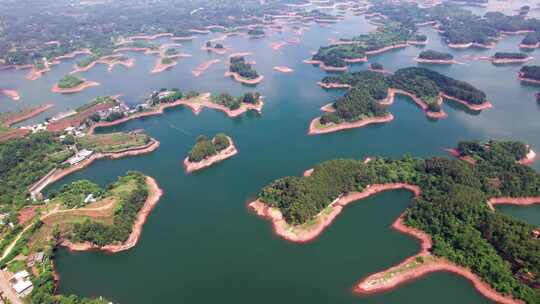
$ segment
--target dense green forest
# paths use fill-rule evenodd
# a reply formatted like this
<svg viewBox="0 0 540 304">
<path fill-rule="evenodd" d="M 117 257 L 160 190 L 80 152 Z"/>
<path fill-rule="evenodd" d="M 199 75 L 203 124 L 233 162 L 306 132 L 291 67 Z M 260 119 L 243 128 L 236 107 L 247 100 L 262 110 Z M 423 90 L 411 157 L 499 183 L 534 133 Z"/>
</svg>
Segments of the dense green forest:
<svg viewBox="0 0 540 304">
<path fill-rule="evenodd" d="M 363 71 L 365 72 L 340 74 L 339 76 L 331 76 L 323 78 L 323 82 L 339 82 L 343 81 L 352 85 L 352 88 L 342 97 L 337 99 L 333 104 L 334 112 L 325 114 L 321 116 L 320 123 L 324 125 L 331 123 L 339 123 L 345 121 L 349 122 L 356 121 L 369 117 L 384 116 L 388 113 L 385 107 L 381 105 L 378 101 L 387 97 L 388 89 L 384 75 L 380 73 L 368 71 Z M 343 80 L 348 78 L 355 79 L 348 82 Z"/>
<path fill-rule="evenodd" d="M 70 75 L 66 75 L 61 79 L 59 80 L 58 85 L 59 88 L 64 89 L 73 88 L 83 83 L 84 81 L 80 78 L 76 76 Z"/>
<path fill-rule="evenodd" d="M 23 138 L 8 141 L 0 143 L 0 179 L 2 182 L 0 185 L 0 203 L 17 207 L 21 207 L 29 203 L 26 199 L 28 194 L 27 189 L 31 185 L 47 174 L 51 170 L 60 166 L 72 153 L 50 133 L 36 133 Z"/>
<path fill-rule="evenodd" d="M 258 104 L 261 94 L 257 92 L 249 92 L 245 93 L 238 97 L 234 97 L 226 93 L 222 93 L 218 95 L 212 97 L 212 101 L 216 103 L 224 106 L 231 110 L 235 110 L 239 108 L 243 103 L 250 104 Z"/>
<path fill-rule="evenodd" d="M 195 145 L 189 153 L 188 158 L 190 162 L 199 162 L 211 156 L 215 155 L 221 151 L 225 149 L 231 145 L 229 138 L 226 134 L 222 133 L 217 133 L 211 141 L 207 136 L 201 135 L 197 137 Z"/>
<path fill-rule="evenodd" d="M 79 180 L 69 184 L 64 185 L 57 191 L 53 191 L 48 195 L 49 199 L 56 199 L 62 203 L 65 207 L 70 208 L 78 208 L 82 207 L 86 204 L 84 201 L 89 194 L 93 195 L 94 199 L 99 199 L 104 193 L 103 189 L 102 189 L 96 184 L 88 180 Z"/>
<path fill-rule="evenodd" d="M 230 57 L 230 62 L 229 71 L 235 73 L 239 74 L 242 77 L 248 79 L 255 79 L 259 77 L 259 75 L 255 69 L 254 70 L 251 64 L 246 62 L 245 58 L 241 56 Z"/>
<path fill-rule="evenodd" d="M 521 44 L 527 45 L 530 46 L 536 46 L 540 41 L 540 32 L 538 31 L 534 32 L 528 33 L 526 35 L 521 42 Z"/>
<path fill-rule="evenodd" d="M 501 293 L 511 295 L 528 303 L 539 303 L 540 292 L 537 288 L 540 276 L 540 241 L 532 237 L 535 226 L 489 209 L 486 202 L 489 197 L 509 197 L 540 196 L 540 175 L 529 167 L 518 164 L 516 160 L 527 147 L 522 143 L 511 142 L 501 143 L 489 141 L 490 148 L 485 151 L 480 148 L 478 161 L 475 166 L 456 159 L 435 157 L 424 159 L 405 157 L 400 159 L 378 158 L 366 164 L 359 160 L 341 159 L 324 162 L 316 166 L 310 177 L 286 177 L 276 180 L 262 189 L 257 197 L 267 204 L 280 210 L 289 224 L 305 224 L 330 204 L 340 194 L 364 190 L 369 185 L 401 182 L 418 185 L 423 191 L 405 211 L 406 224 L 424 231 L 432 236 L 434 244 L 431 250 L 434 255 L 445 257 L 456 263 L 469 268 Z M 477 143 L 460 143 L 460 149 L 478 149 Z"/>
<path fill-rule="evenodd" d="M 512 159 L 518 161 L 526 157 L 527 153 L 529 152 L 529 148 L 521 142 L 515 141 L 489 141 L 485 143 L 473 140 L 474 141 L 463 141 L 459 143 L 457 149 L 461 156 L 469 156 L 478 162 L 479 161 L 486 161 L 493 162 L 502 161 L 505 159 Z"/>
<path fill-rule="evenodd" d="M 520 73 L 522 77 L 530 79 L 539 80 L 540 82 L 540 66 L 524 66 L 520 68 Z"/>
<path fill-rule="evenodd" d="M 506 52 L 496 52 L 493 56 L 494 59 L 524 59 L 528 57 L 528 55 L 524 53 Z"/>
<path fill-rule="evenodd" d="M 78 223 L 74 224 L 72 231 L 68 236 L 70 240 L 77 243 L 90 242 L 99 246 L 120 242 L 124 242 L 128 237 L 132 230 L 133 224 L 139 211 L 143 206 L 148 196 L 148 191 L 146 183 L 146 177 L 140 172 L 131 171 L 125 176 L 121 177 L 113 184 L 108 187 L 108 189 L 116 188 L 131 182 L 136 183 L 132 190 L 123 193 L 117 198 L 119 201 L 113 219 L 113 225 L 108 225 L 88 219 L 82 223 Z M 60 197 L 65 194 L 61 190 Z"/>
<path fill-rule="evenodd" d="M 453 60 L 454 56 L 448 53 L 440 52 L 433 50 L 426 50 L 419 53 L 418 58 L 422 59 L 433 60 Z"/>
<path fill-rule="evenodd" d="M 437 101 L 440 92 L 466 101 L 473 104 L 480 104 L 486 101 L 486 94 L 467 83 L 451 78 L 429 69 L 414 67 L 398 69 L 393 75 L 386 75 L 376 72 L 366 71 L 340 74 L 323 78 L 322 83 L 331 83 L 350 84 L 353 89 L 333 104 L 337 112 L 325 114 L 321 118 L 321 124 L 338 123 L 342 121 L 354 121 L 367 117 L 384 115 L 387 111 L 378 104 L 378 100 L 385 99 L 389 88 L 400 89 L 413 94 L 425 101 L 428 105 L 430 110 L 435 112 L 442 111 Z"/>
</svg>

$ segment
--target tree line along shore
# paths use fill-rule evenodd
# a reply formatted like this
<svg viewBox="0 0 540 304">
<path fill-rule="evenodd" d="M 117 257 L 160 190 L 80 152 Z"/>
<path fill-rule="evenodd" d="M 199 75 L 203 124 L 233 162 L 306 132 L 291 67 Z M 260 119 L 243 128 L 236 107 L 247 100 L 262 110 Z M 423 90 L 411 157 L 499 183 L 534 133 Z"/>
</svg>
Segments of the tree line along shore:
<svg viewBox="0 0 540 304">
<path fill-rule="evenodd" d="M 480 111 L 491 107 L 484 92 L 463 81 L 456 80 L 429 69 L 414 67 L 400 69 L 391 74 L 367 71 L 340 74 L 336 76 L 327 76 L 319 83 L 321 87 L 328 89 L 347 89 L 345 95 L 334 102 L 320 109 L 326 113 L 320 117 L 316 118 L 310 123 L 309 134 L 316 134 L 327 133 L 352 128 L 361 127 L 369 124 L 389 122 L 393 119 L 393 115 L 388 112 L 388 107 L 393 104 L 396 94 L 404 95 L 410 97 L 426 114 L 430 119 L 440 119 L 446 117 L 446 113 L 442 110 L 442 104 L 445 99 L 458 102 L 471 110 Z"/>
<path fill-rule="evenodd" d="M 416 196 L 400 218 L 397 229 L 427 240 L 420 254 L 380 274 L 369 276 L 359 283 L 356 290 L 360 293 L 376 293 L 395 287 L 404 282 L 433 271 L 452 271 L 471 279 L 482 294 L 496 301 L 504 299 L 505 303 L 537 303 L 540 297 L 536 284 L 540 273 L 539 265 L 540 249 L 535 226 L 513 218 L 490 208 L 487 202 L 498 197 L 498 203 L 519 204 L 529 204 L 540 203 L 540 175 L 519 161 L 530 157 L 531 148 L 521 142 L 507 141 L 492 141 L 486 142 L 470 141 L 460 143 L 456 149 L 460 156 L 469 156 L 476 160 L 475 165 L 458 159 L 449 159 L 444 157 L 418 158 L 405 157 L 396 159 L 378 158 L 361 161 L 346 159 L 330 160 L 317 165 L 301 177 L 287 177 L 275 180 L 261 190 L 256 200 L 248 205 L 259 215 L 272 220 L 275 233 L 293 242 L 305 242 L 313 240 L 333 221 L 346 205 L 382 191 L 404 188 L 413 192 Z"/>
</svg>

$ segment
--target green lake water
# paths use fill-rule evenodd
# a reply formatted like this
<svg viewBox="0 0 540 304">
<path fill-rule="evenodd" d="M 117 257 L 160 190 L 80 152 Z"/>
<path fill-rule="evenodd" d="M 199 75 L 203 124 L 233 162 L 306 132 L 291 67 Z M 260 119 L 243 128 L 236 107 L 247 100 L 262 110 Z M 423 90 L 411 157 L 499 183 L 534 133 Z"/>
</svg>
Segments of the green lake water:
<svg viewBox="0 0 540 304">
<path fill-rule="evenodd" d="M 420 249 L 417 241 L 392 230 L 390 226 L 408 205 L 412 194 L 402 190 L 383 193 L 352 205 L 316 241 L 306 244 L 292 244 L 274 235 L 269 223 L 250 213 L 245 206 L 264 185 L 279 177 L 299 174 L 322 161 L 341 157 L 398 156 L 406 154 L 417 156 L 445 155 L 444 149 L 466 139 L 509 139 L 524 140 L 540 151 L 540 107 L 533 96 L 540 88 L 520 85 L 516 75 L 520 65 L 496 66 L 484 61 L 472 62 L 461 59 L 466 54 L 489 55 L 497 51 L 517 51 L 522 36 L 504 38 L 494 50 L 449 50 L 432 29 L 422 29 L 429 37 L 429 48 L 450 52 L 467 64 L 450 66 L 429 66 L 442 73 L 469 82 L 486 92 L 494 107 L 479 114 L 451 104 L 444 104 L 448 119 L 432 122 L 408 99 L 399 96 L 391 111 L 397 118 L 388 124 L 317 136 L 306 136 L 309 121 L 320 114 L 319 108 L 344 92 L 322 90 L 315 83 L 326 75 L 317 68 L 302 63 L 318 46 L 328 44 L 328 38 L 350 37 L 373 29 L 362 17 L 349 16 L 342 23 L 326 26 L 313 25 L 306 30 L 299 45 L 288 45 L 278 52 L 270 48 L 270 43 L 295 37 L 290 33 L 273 33 L 265 39 L 251 40 L 241 37 L 230 37 L 223 44 L 233 47 L 235 52 L 254 52 L 255 67 L 266 78 L 256 89 L 266 97 L 262 116 L 252 112 L 235 119 L 227 118 L 223 113 L 206 109 L 196 116 L 186 108 L 168 109 L 164 115 L 135 120 L 100 132 L 125 131 L 142 128 L 162 144 L 153 154 L 116 160 L 99 160 L 88 168 L 67 177 L 51 188 L 85 177 L 104 186 L 130 170 L 139 170 L 155 178 L 165 193 L 146 223 L 140 242 L 132 250 L 113 255 L 98 252 L 72 253 L 59 248 L 56 264 L 61 280 L 58 292 L 86 296 L 103 296 L 120 303 L 445 303 L 488 303 L 466 279 L 447 273 L 435 273 L 387 293 L 366 297 L 354 296 L 351 291 L 356 282 L 368 274 L 393 266 Z M 58 95 L 50 92 L 50 87 L 71 69 L 76 60 L 66 61 L 36 81 L 24 80 L 25 71 L 4 71 L 0 73 L 2 86 L 19 90 L 22 100 L 15 103 L 1 96 L 0 110 L 6 111 L 52 101 L 56 106 L 52 111 L 35 118 L 34 122 L 59 111 L 79 106 L 100 95 L 122 94 L 129 103 L 138 103 L 153 90 L 165 87 L 237 94 L 252 90 L 223 76 L 227 55 L 212 55 L 199 50 L 206 40 L 221 35 L 211 34 L 183 44 L 179 51 L 194 54 L 192 58 L 180 59 L 176 67 L 160 74 L 150 74 L 156 57 L 129 53 L 137 62 L 132 69 L 117 67 L 110 73 L 102 64 L 81 76 L 103 84 L 74 95 Z M 181 162 L 199 134 L 212 135 L 224 131 L 235 140 L 239 155 L 207 169 L 187 176 Z M 369 58 L 392 70 L 417 64 L 412 59 L 422 50 L 416 46 Z M 540 207 L 505 207 L 499 210 L 535 224 L 540 224 Z M 213 66 L 199 78 L 194 78 L 189 71 L 201 63 L 219 57 L 223 62 Z M 293 74 L 281 74 L 271 69 L 279 64 L 295 69 Z M 357 65 L 352 70 L 364 70 L 368 65 Z M 531 55 L 540 58 L 540 51 L 532 51 Z"/>
</svg>

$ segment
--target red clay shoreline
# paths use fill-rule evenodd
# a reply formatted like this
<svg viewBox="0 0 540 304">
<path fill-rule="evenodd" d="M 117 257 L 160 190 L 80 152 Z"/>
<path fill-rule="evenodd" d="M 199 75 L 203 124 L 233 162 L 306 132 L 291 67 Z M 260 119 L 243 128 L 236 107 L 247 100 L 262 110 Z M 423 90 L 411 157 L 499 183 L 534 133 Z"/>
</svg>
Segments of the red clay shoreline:
<svg viewBox="0 0 540 304">
<path fill-rule="evenodd" d="M 260 75 L 256 78 L 255 79 L 251 79 L 245 78 L 240 75 L 237 73 L 226 71 L 224 75 L 227 77 L 232 77 L 234 80 L 244 84 L 251 85 L 255 85 L 261 83 L 264 78 L 264 76 Z"/>
<path fill-rule="evenodd" d="M 420 278 L 430 273 L 441 271 L 452 273 L 463 277 L 470 281 L 478 292 L 487 298 L 497 303 L 508 304 L 522 304 L 523 301 L 507 296 L 501 294 L 495 290 L 487 283 L 481 279 L 469 269 L 465 268 L 443 258 L 433 256 L 429 251 L 432 246 L 432 242 L 431 237 L 421 230 L 406 226 L 403 222 L 403 214 L 393 223 L 392 228 L 401 233 L 412 236 L 421 242 L 421 249 L 419 253 L 406 259 L 397 265 L 380 272 L 374 273 L 367 276 L 355 285 L 352 292 L 358 295 L 370 295 L 388 291 Z M 415 262 L 419 257 L 423 260 L 431 259 L 431 262 L 423 262 L 422 265 L 418 265 L 411 269 L 404 270 L 396 275 L 385 278 L 386 275 L 394 270 L 401 269 Z"/>
<path fill-rule="evenodd" d="M 390 184 L 377 184 L 368 186 L 363 192 L 352 192 L 347 194 L 343 194 L 339 196 L 314 218 L 316 224 L 309 224 L 310 227 L 292 226 L 287 223 L 280 211 L 276 208 L 270 207 L 260 200 L 256 200 L 248 203 L 248 209 L 252 210 L 257 215 L 271 222 L 272 224 L 274 233 L 288 241 L 295 243 L 304 243 L 313 241 L 320 236 L 325 229 L 330 225 L 348 204 L 361 200 L 384 191 L 390 190 L 405 189 L 411 191 L 417 196 L 421 193 L 420 188 L 414 185 L 399 183 L 394 183 Z M 310 175 L 311 171 L 307 169 L 307 174 Z M 329 210 L 325 215 L 325 210 Z M 300 230 L 296 232 L 292 230 Z"/>
<path fill-rule="evenodd" d="M 0 94 L 2 94 L 6 96 L 12 100 L 14 101 L 18 101 L 20 100 L 20 96 L 18 92 L 19 91 L 14 90 L 4 89 L 0 89 Z"/>
<path fill-rule="evenodd" d="M 317 117 L 313 119 L 310 123 L 308 131 L 308 135 L 312 135 L 325 134 L 344 130 L 356 128 L 360 128 L 372 124 L 380 124 L 389 122 L 393 120 L 394 116 L 390 113 L 384 116 L 376 117 L 370 117 L 366 118 L 353 122 L 344 122 L 337 124 L 333 124 L 326 126 L 323 128 L 319 128 L 315 127 L 321 122 L 319 122 L 321 117 Z"/>
<path fill-rule="evenodd" d="M 40 114 L 55 106 L 52 104 L 45 104 L 34 108 L 33 109 L 29 109 L 30 111 L 25 113 L 25 112 L 24 108 L 20 113 L 15 113 L 2 122 L 2 125 L 6 127 L 10 127 L 13 125 L 23 121 L 27 120 Z"/>
<path fill-rule="evenodd" d="M 425 59 L 419 57 L 415 57 L 414 60 L 419 63 L 430 64 L 441 64 L 445 65 L 454 64 L 459 64 L 459 62 L 454 59 L 446 60 Z"/>
<path fill-rule="evenodd" d="M 411 281 L 433 272 L 442 271 L 450 272 L 464 277 L 471 282 L 482 295 L 498 303 L 511 304 L 523 303 L 522 301 L 500 294 L 468 269 L 453 263 L 443 258 L 433 256 L 430 252 L 432 245 L 431 237 L 423 231 L 406 226 L 403 220 L 403 214 L 393 223 L 392 228 L 401 233 L 409 235 L 421 241 L 421 251 L 416 255 L 408 258 L 397 265 L 382 271 L 367 276 L 355 285 L 353 292 L 358 295 L 369 295 L 391 290 Z M 288 225 L 279 210 L 268 206 L 260 200 L 251 201 L 248 205 L 248 209 L 254 211 L 256 215 L 272 222 L 274 233 L 288 241 L 296 243 L 305 243 L 315 240 L 335 219 L 347 205 L 354 202 L 387 190 L 405 189 L 413 192 L 416 197 L 421 194 L 421 189 L 415 185 L 400 183 L 378 185 L 368 186 L 363 192 L 353 192 L 340 196 L 329 205 L 330 212 L 321 211 L 315 218 L 315 224 L 308 224 L 305 230 L 301 227 Z M 412 269 L 406 269 L 394 276 L 386 277 L 390 271 L 403 268 L 407 264 L 416 261 L 418 257 L 433 260 L 416 266 Z M 304 176 L 309 176 L 314 172 L 310 169 L 304 172 Z M 540 196 L 537 201 L 540 203 Z M 294 229 L 298 230 L 295 234 Z"/>
</svg>

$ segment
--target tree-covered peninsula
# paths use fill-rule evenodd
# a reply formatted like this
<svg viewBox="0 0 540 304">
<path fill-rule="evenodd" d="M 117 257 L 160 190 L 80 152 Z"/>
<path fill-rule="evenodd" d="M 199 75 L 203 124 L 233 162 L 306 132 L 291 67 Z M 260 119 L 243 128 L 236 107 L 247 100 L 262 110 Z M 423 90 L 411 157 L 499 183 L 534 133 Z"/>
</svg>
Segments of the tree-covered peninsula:
<svg viewBox="0 0 540 304">
<path fill-rule="evenodd" d="M 491 141 L 486 145 L 475 142 L 461 143 L 458 148 L 464 153 L 474 153 L 477 162 L 472 164 L 456 159 L 433 157 L 424 159 L 405 157 L 399 159 L 379 158 L 363 161 L 348 159 L 339 159 L 325 162 L 316 166 L 312 172 L 301 177 L 287 177 L 276 180 L 262 189 L 256 202 L 249 205 L 260 214 L 272 218 L 278 234 L 293 240 L 302 240 L 302 234 L 316 237 L 333 219 L 346 204 L 387 189 L 404 188 L 415 191 L 417 195 L 402 216 L 405 226 L 429 235 L 432 245 L 428 252 L 406 267 L 394 269 L 394 274 L 372 284 L 375 291 L 378 285 L 384 286 L 386 280 L 394 280 L 430 263 L 450 263 L 473 273 L 479 280 L 498 293 L 533 304 L 540 302 L 540 292 L 538 286 L 540 275 L 540 244 L 534 232 L 538 227 L 516 219 L 490 208 L 486 201 L 511 202 L 514 198 L 537 197 L 531 202 L 540 202 L 540 175 L 532 169 L 517 162 L 529 148 L 524 143 Z M 282 213 L 283 220 L 279 221 L 276 212 Z M 316 234 L 310 232 L 320 228 Z"/>
<path fill-rule="evenodd" d="M 454 79 L 425 68 L 410 67 L 401 69 L 390 75 L 369 71 L 346 73 L 335 76 L 326 76 L 319 85 L 326 88 L 351 88 L 346 94 L 333 103 L 322 108 L 323 111 L 328 112 L 321 117 L 314 120 L 310 128 L 310 133 L 328 133 L 323 129 L 338 130 L 340 125 L 354 127 L 359 127 L 371 122 L 378 123 L 390 121 L 393 117 L 387 112 L 386 108 L 393 103 L 395 94 L 400 94 L 408 96 L 432 118 L 443 118 L 445 114 L 441 106 L 445 98 L 459 102 L 472 109 L 484 109 L 490 105 L 486 100 L 486 96 L 484 92 L 465 82 Z M 351 123 L 357 123 L 360 125 L 346 125 Z"/>
</svg>

